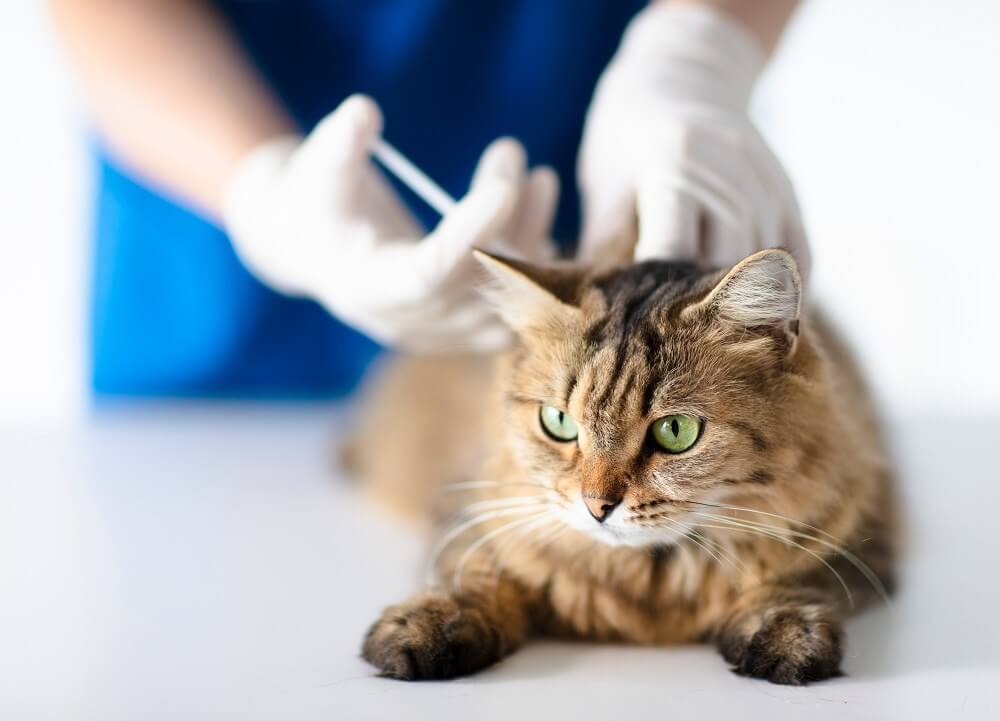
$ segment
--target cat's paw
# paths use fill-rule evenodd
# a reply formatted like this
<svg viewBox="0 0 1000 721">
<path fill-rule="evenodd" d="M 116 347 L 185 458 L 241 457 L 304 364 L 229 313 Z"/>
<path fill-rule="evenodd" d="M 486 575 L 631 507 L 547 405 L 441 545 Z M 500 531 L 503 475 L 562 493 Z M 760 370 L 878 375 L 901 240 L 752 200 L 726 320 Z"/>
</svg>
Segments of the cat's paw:
<svg viewBox="0 0 1000 721">
<path fill-rule="evenodd" d="M 500 634 L 476 610 L 461 606 L 452 598 L 439 594 L 424 594 L 405 603 L 387 608 L 369 630 L 363 643 L 362 656 L 385 676 L 404 680 L 445 679 L 471 674 L 498 661 L 506 653 Z"/>
<path fill-rule="evenodd" d="M 765 613 L 759 625 L 752 633 L 742 634 L 735 630 L 723 634 L 719 641 L 719 650 L 738 674 L 765 679 L 776 684 L 802 685 L 840 675 L 843 633 L 839 623 L 824 611 L 811 608 L 788 608 Z"/>
</svg>

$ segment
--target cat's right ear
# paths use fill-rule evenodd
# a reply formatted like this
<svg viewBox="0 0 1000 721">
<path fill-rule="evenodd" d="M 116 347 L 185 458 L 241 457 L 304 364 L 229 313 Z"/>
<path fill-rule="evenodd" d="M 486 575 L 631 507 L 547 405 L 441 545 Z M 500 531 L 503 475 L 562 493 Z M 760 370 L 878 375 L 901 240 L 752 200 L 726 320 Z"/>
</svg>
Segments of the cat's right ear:
<svg viewBox="0 0 1000 721">
<path fill-rule="evenodd" d="M 538 266 L 524 261 L 506 258 L 476 249 L 472 253 L 496 282 L 485 287 L 483 291 L 487 299 L 494 303 L 505 322 L 518 333 L 543 330 L 554 325 L 563 325 L 579 318 L 582 312 L 575 306 L 583 275 L 579 267 L 567 265 Z"/>
<path fill-rule="evenodd" d="M 701 301 L 682 310 L 682 317 L 695 317 L 699 315 L 709 315 L 742 331 L 762 331 L 785 341 L 789 352 L 793 351 L 798 334 L 802 289 L 801 279 L 796 262 L 791 254 L 781 249 L 767 249 L 755 253 L 734 266 Z"/>
</svg>

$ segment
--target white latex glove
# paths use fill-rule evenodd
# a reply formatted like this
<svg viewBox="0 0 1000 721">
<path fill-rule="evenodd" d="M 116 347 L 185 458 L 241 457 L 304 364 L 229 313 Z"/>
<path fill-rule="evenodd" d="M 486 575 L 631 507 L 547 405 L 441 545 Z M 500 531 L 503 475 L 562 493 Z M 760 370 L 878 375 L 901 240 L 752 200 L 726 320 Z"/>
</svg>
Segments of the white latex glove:
<svg viewBox="0 0 1000 721">
<path fill-rule="evenodd" d="M 474 246 L 536 259 L 549 251 L 548 236 L 558 194 L 557 175 L 549 168 L 539 168 L 527 175 L 525 152 L 516 141 L 505 139 L 494 142 L 481 157 L 470 191 L 428 235 L 413 218 L 369 158 L 368 149 L 381 132 L 382 120 L 376 104 L 365 96 L 351 96 L 321 122 L 307 138 L 285 137 L 261 145 L 239 164 L 225 196 L 224 221 L 240 259 L 261 281 L 284 293 L 314 298 L 333 314 L 381 342 L 414 350 L 489 350 L 503 345 L 509 337 L 505 328 L 476 290 L 479 269 L 470 252 Z"/>
<path fill-rule="evenodd" d="M 616 252 L 622 239 L 636 240 L 635 259 L 662 258 L 693 260 L 717 266 L 730 265 L 757 250 L 780 245 L 792 251 L 804 271 L 808 266 L 808 248 L 794 192 L 779 162 L 749 120 L 747 110 L 750 95 L 765 58 L 753 37 L 736 22 L 707 7 L 655 2 L 639 14 L 628 27 L 618 51 L 600 79 L 587 116 L 578 169 L 585 213 L 580 253 L 591 260 Z"/>
</svg>

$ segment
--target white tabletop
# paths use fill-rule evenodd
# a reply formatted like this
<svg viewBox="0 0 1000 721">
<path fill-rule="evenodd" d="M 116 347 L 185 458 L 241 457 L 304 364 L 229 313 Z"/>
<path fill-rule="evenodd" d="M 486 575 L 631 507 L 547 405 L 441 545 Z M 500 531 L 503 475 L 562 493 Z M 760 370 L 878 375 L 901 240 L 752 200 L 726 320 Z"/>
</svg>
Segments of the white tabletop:
<svg viewBox="0 0 1000 721">
<path fill-rule="evenodd" d="M 416 587 L 421 546 L 416 536 L 370 507 L 332 469 L 329 450 L 343 414 L 325 407 L 171 405 L 105 409 L 83 428 L 59 434 L 0 429 L 0 718 L 88 720 L 225 719 L 581 719 L 682 718 L 683 712 L 711 720 L 736 711 L 741 719 L 813 718 L 888 719 L 1000 719 L 1000 546 L 996 534 L 1000 481 L 996 452 L 1000 422 L 918 416 L 894 426 L 906 494 L 911 500 L 911 546 L 900 594 L 893 607 L 870 612 L 850 623 L 845 677 L 799 689 L 736 677 L 708 647 L 647 649 L 583 644 L 535 643 L 490 671 L 458 681 L 410 684 L 376 678 L 358 655 L 360 637 L 383 605 L 401 599 Z"/>
</svg>

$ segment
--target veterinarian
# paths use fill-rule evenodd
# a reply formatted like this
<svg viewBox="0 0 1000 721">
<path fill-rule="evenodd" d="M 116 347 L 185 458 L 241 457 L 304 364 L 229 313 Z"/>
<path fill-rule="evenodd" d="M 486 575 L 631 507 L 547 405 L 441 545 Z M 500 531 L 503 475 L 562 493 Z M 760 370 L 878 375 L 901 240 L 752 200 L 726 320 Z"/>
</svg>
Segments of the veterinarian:
<svg viewBox="0 0 1000 721">
<path fill-rule="evenodd" d="M 548 236 L 575 239 L 582 214 L 581 255 L 593 259 L 615 253 L 615 239 L 638 237 L 635 255 L 731 262 L 764 245 L 804 246 L 794 197 L 782 170 L 746 116 L 753 85 L 795 7 L 795 0 L 637 0 L 383 1 L 51 0 L 53 18 L 80 76 L 93 117 L 97 167 L 92 321 L 93 385 L 98 394 L 289 396 L 337 395 L 350 391 L 381 343 L 421 349 L 492 347 L 502 331 L 474 294 L 469 249 L 479 245 L 544 258 Z M 459 200 L 442 220 L 375 169 L 367 154 L 372 142 L 381 134 Z"/>
</svg>

